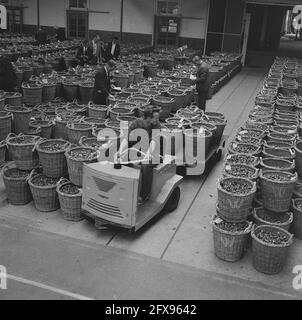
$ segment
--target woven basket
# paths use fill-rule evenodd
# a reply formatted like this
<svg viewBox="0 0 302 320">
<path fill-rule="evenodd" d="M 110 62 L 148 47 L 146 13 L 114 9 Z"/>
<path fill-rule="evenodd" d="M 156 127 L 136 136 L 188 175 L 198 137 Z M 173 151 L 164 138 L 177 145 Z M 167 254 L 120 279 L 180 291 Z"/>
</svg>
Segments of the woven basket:
<svg viewBox="0 0 302 320">
<path fill-rule="evenodd" d="M 22 177 L 21 176 L 17 177 L 13 177 L 14 171 L 21 172 L 18 168 L 17 170 L 14 165 L 9 164 L 7 168 L 5 166 L 3 169 L 3 179 L 7 195 L 7 201 L 13 205 L 23 205 L 27 204 L 32 201 L 32 197 L 30 189 L 28 183 L 28 179 L 30 175 L 30 171 L 21 171 L 26 176 Z"/>
<path fill-rule="evenodd" d="M 82 103 L 87 104 L 91 101 L 92 101 L 94 92 L 94 84 L 92 83 L 83 83 L 79 85 L 79 90 L 80 98 Z"/>
<path fill-rule="evenodd" d="M 261 147 L 256 145 L 244 143 L 238 143 L 234 142 L 236 143 L 231 143 L 228 149 L 228 151 L 230 154 L 243 153 L 257 157 L 261 152 Z M 245 152 L 241 149 L 243 148 L 248 148 L 248 151 Z M 247 149 L 243 149 L 245 150 Z"/>
<path fill-rule="evenodd" d="M 79 88 L 78 83 L 71 83 L 63 82 L 64 95 L 67 101 L 72 101 L 76 99 L 78 99 L 79 93 Z"/>
<path fill-rule="evenodd" d="M 259 207 L 254 209 L 253 214 L 253 218 L 255 225 L 255 226 L 264 225 L 274 226 L 279 227 L 287 231 L 289 231 L 291 225 L 293 221 L 293 214 L 292 212 L 280 213 L 271 212 L 262 207 Z M 263 210 L 266 215 L 271 216 L 274 218 L 284 219 L 287 221 L 281 222 L 273 222 L 262 219 L 260 215 Z"/>
<path fill-rule="evenodd" d="M 285 142 L 269 141 L 271 142 L 264 141 L 264 142 L 263 146 L 269 148 L 286 149 L 292 148 L 294 147 L 294 143 L 292 142 Z"/>
<path fill-rule="evenodd" d="M 5 103 L 6 105 L 15 106 L 21 106 L 22 104 L 22 94 L 17 92 L 9 92 L 5 94 Z"/>
<path fill-rule="evenodd" d="M 92 131 L 94 127 L 92 124 L 84 123 L 76 123 L 72 122 L 67 124 L 67 133 L 68 139 L 71 143 L 75 144 L 79 144 L 80 139 L 84 136 L 87 137 L 92 137 Z"/>
<path fill-rule="evenodd" d="M 184 108 L 186 106 L 185 104 L 187 96 L 186 92 L 185 92 L 181 90 L 174 89 L 169 91 L 168 90 L 168 94 L 173 100 L 174 98 L 175 104 L 173 105 L 172 112 L 177 112 L 180 108 Z"/>
<path fill-rule="evenodd" d="M 293 222 L 291 228 L 291 232 L 293 233 L 295 237 L 302 240 L 302 209 L 298 208 L 297 205 L 297 201 L 302 201 L 302 198 L 297 198 L 292 200 L 292 206 L 293 218 Z"/>
<path fill-rule="evenodd" d="M 86 163 L 92 163 L 97 162 L 98 157 L 100 153 L 97 152 L 96 156 L 89 160 L 84 160 L 71 158 L 70 153 L 71 152 L 75 150 L 79 150 L 79 151 L 83 150 L 87 150 L 92 152 L 96 152 L 95 149 L 91 148 L 77 147 L 79 148 L 73 148 L 69 150 L 67 150 L 65 154 L 67 161 L 69 177 L 71 182 L 77 186 L 82 186 L 83 168 L 83 164 Z"/>
<path fill-rule="evenodd" d="M 54 84 L 44 84 L 42 90 L 42 101 L 45 102 L 49 102 L 55 99 L 56 95 L 56 87 L 57 87 L 56 83 L 52 83 Z"/>
<path fill-rule="evenodd" d="M 262 225 L 252 229 L 251 235 L 253 240 L 252 244 L 253 260 L 253 265 L 256 270 L 263 273 L 268 274 L 276 274 L 281 272 L 285 264 L 288 254 L 289 248 L 293 242 L 293 237 L 290 233 L 279 227 L 267 226 Z M 256 234 L 262 230 L 265 230 L 273 232 L 278 232 L 287 236 L 288 240 L 286 244 L 280 245 L 269 244 L 264 242 L 257 238 Z"/>
<path fill-rule="evenodd" d="M 58 210 L 60 206 L 59 203 L 57 192 L 56 193 L 57 184 L 56 184 L 49 186 L 39 186 L 34 184 L 36 178 L 37 179 L 40 175 L 35 175 L 29 179 L 29 184 L 30 188 L 33 198 L 35 206 L 38 211 L 45 212 L 50 212 Z"/>
<path fill-rule="evenodd" d="M 31 127 L 38 128 L 42 129 L 41 130 L 41 137 L 47 139 L 51 139 L 52 135 L 53 128 L 54 126 L 54 122 L 46 120 L 31 120 L 29 123 Z"/>
<path fill-rule="evenodd" d="M 258 167 L 259 163 L 260 162 L 258 158 L 247 154 L 243 154 L 237 153 L 239 154 L 230 154 L 226 156 L 225 161 L 226 163 L 233 164 L 242 164 L 246 165 L 246 164 L 254 167 Z M 241 162 L 240 159 L 238 157 L 242 157 Z M 247 160 L 244 160 L 245 159 Z"/>
<path fill-rule="evenodd" d="M 228 178 L 223 178 L 219 180 L 218 185 L 218 205 L 220 212 L 220 216 L 225 220 L 229 222 L 235 222 L 233 223 L 245 221 L 251 213 L 252 205 L 254 197 L 256 193 L 256 183 L 244 178 L 236 178 L 226 177 Z M 221 184 L 224 180 L 243 182 L 247 183 L 251 186 L 251 190 L 244 195 L 240 194 L 231 193 L 221 188 Z"/>
<path fill-rule="evenodd" d="M 13 205 L 25 205 L 32 201 L 32 197 L 30 189 L 28 183 L 28 179 L 30 175 L 30 171 L 28 171 L 26 176 L 24 177 L 12 177 L 12 174 L 17 171 L 19 170 L 10 166 L 8 166 L 3 168 L 3 179 L 8 199 L 8 202 Z"/>
<path fill-rule="evenodd" d="M 88 116 L 93 118 L 106 119 L 108 110 L 108 107 L 103 105 L 98 105 L 94 104 L 91 102 L 89 102 L 88 105 Z"/>
<path fill-rule="evenodd" d="M 72 183 L 68 182 L 65 182 L 57 187 L 57 191 L 59 199 L 61 209 L 64 220 L 73 221 L 77 222 L 82 220 L 83 218 L 82 214 L 81 213 L 82 197 L 82 193 L 79 189 L 79 193 L 73 195 L 67 194 L 62 191 L 63 188 L 68 185 Z"/>
<path fill-rule="evenodd" d="M 115 82 L 117 86 L 118 87 L 123 88 L 127 88 L 129 84 L 129 78 L 128 74 L 123 74 L 119 73 L 121 74 L 114 73 L 113 75 L 113 79 Z"/>
<path fill-rule="evenodd" d="M 231 232 L 220 229 L 215 223 L 216 217 L 212 222 L 213 235 L 214 241 L 214 247 L 215 255 L 219 258 L 225 261 L 232 262 L 237 261 L 241 259 L 247 246 L 248 238 L 252 227 L 252 223 L 247 223 L 247 227 L 244 231 L 236 232 Z"/>
<path fill-rule="evenodd" d="M 9 112 L 0 112 L 0 141 L 5 140 L 7 137 L 12 131 L 12 114 Z"/>
<path fill-rule="evenodd" d="M 169 118 L 172 111 L 175 105 L 175 101 L 173 98 L 169 98 L 161 96 L 157 96 L 153 98 L 153 103 L 161 109 L 159 115 L 161 121 L 163 121 L 168 118 Z"/>
<path fill-rule="evenodd" d="M 268 171 L 264 172 L 260 171 L 260 185 L 263 202 L 263 207 L 270 211 L 277 212 L 288 212 L 290 208 L 291 201 L 297 180 L 297 173 L 293 174 L 288 172 L 282 171 Z M 287 181 L 273 181 L 266 177 L 270 173 L 274 173 L 283 176 L 287 177 L 291 180 Z"/>
<path fill-rule="evenodd" d="M 36 144 L 40 141 L 40 137 L 36 136 L 21 136 L 21 142 L 23 138 L 30 140 L 23 143 L 22 142 L 18 143 L 17 141 L 20 136 L 16 136 L 12 134 L 8 136 L 6 141 L 8 148 L 10 154 L 11 154 L 12 158 L 15 163 L 17 168 L 21 170 L 31 170 L 39 166 L 39 160 L 37 152 L 35 149 Z"/>
<path fill-rule="evenodd" d="M 56 140 L 49 140 L 43 141 L 38 144 L 36 148 L 38 152 L 40 163 L 43 169 L 43 174 L 49 177 L 56 178 L 60 178 L 66 176 L 68 172 L 67 168 L 67 164 L 65 156 L 66 151 L 70 145 L 70 143 L 64 140 L 58 139 Z M 44 150 L 43 147 L 52 143 L 63 144 L 62 149 L 54 151 Z"/>
<path fill-rule="evenodd" d="M 116 106 L 117 107 L 110 108 L 109 111 L 110 119 L 114 121 L 117 121 L 117 117 L 120 116 L 134 116 L 135 114 L 135 113 L 134 109 L 130 109 Z"/>
<path fill-rule="evenodd" d="M 228 177 L 239 177 L 246 178 L 252 181 L 256 181 L 258 179 L 259 173 L 259 169 L 249 165 L 239 164 L 226 164 L 223 170 L 223 176 Z M 231 168 L 235 168 L 238 167 L 243 167 L 254 172 L 250 175 L 249 176 L 239 175 L 234 175 L 229 172 L 229 171 Z"/>
<path fill-rule="evenodd" d="M 292 172 L 292 174 L 295 170 L 295 160 L 290 160 L 292 161 L 282 159 L 274 158 L 266 158 L 262 159 L 261 157 L 260 164 L 260 165 L 263 171 L 268 171 L 266 170 L 273 171 L 275 170 L 280 171 L 285 171 Z"/>
<path fill-rule="evenodd" d="M 42 85 L 40 85 L 36 84 L 35 87 L 28 87 L 23 84 L 22 87 L 22 89 L 24 97 L 24 101 L 26 105 L 30 106 L 34 106 L 40 104 L 42 101 L 42 93 L 43 89 Z"/>
<path fill-rule="evenodd" d="M 272 148 L 264 147 L 263 150 L 262 155 L 263 153 L 263 158 L 277 158 L 287 160 L 291 160 L 295 159 L 295 156 L 296 154 L 294 149 L 292 149 L 286 148 L 288 149 L 282 148 Z"/>
<path fill-rule="evenodd" d="M 27 108 L 23 107 L 11 106 L 5 106 L 5 111 L 13 114 L 12 128 L 13 132 L 17 134 L 21 133 L 25 133 L 29 131 L 29 122 L 31 114 L 31 110 Z"/>
</svg>

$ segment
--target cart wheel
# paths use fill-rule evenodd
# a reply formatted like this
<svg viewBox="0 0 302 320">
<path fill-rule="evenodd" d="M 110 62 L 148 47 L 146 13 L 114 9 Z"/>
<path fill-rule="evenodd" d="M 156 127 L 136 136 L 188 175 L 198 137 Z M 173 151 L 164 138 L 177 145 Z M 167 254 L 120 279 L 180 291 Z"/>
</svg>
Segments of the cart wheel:
<svg viewBox="0 0 302 320">
<path fill-rule="evenodd" d="M 164 211 L 167 213 L 169 213 L 173 211 L 177 208 L 179 202 L 180 196 L 180 188 L 178 187 L 176 187 L 173 191 L 164 208 Z"/>
</svg>

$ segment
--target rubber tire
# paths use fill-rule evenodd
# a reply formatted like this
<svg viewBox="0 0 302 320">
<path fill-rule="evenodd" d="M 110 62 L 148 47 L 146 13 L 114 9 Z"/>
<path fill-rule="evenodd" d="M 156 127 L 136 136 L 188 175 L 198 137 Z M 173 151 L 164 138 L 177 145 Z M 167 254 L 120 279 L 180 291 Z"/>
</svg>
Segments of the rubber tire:
<svg viewBox="0 0 302 320">
<path fill-rule="evenodd" d="M 164 211 L 167 213 L 169 213 L 175 210 L 178 206 L 178 205 L 180 198 L 180 188 L 178 187 L 176 187 L 173 191 L 168 200 L 166 204 L 165 203 Z"/>
</svg>

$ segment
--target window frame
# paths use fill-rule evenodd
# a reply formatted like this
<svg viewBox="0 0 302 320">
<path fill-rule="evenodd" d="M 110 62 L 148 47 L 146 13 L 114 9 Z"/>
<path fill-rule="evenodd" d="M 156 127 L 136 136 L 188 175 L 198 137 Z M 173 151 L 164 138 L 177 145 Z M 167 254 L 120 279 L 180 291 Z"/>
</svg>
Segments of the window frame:
<svg viewBox="0 0 302 320">
<path fill-rule="evenodd" d="M 181 11 L 182 7 L 181 8 L 182 1 L 180 0 L 156 0 L 156 15 L 168 16 L 168 15 L 172 16 L 176 16 L 176 17 L 181 15 Z M 166 8 L 168 8 L 168 4 L 171 3 L 176 3 L 179 9 L 179 10 L 178 14 L 168 13 L 161 13 L 159 10 L 159 3 L 160 3 L 162 2 L 166 3 Z"/>
</svg>

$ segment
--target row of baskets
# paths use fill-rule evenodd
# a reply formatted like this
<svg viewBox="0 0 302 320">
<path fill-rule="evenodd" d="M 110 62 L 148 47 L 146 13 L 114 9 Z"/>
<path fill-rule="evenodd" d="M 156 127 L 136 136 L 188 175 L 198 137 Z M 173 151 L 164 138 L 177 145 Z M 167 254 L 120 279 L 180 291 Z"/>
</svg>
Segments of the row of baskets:
<svg viewBox="0 0 302 320">
<path fill-rule="evenodd" d="M 282 81 L 275 81 L 271 71 L 265 81 L 262 89 L 257 96 L 255 105 L 243 127 L 239 129 L 234 139 L 229 146 L 229 153 L 226 157 L 223 176 L 218 183 L 218 190 L 217 215 L 213 221 L 214 246 L 216 255 L 220 258 L 227 261 L 236 261 L 240 259 L 248 247 L 251 234 L 252 240 L 253 265 L 258 271 L 269 274 L 275 274 L 281 272 L 287 260 L 289 248 L 293 242 L 293 237 L 302 239 L 302 215 L 300 193 L 297 199 L 292 199 L 298 191 L 298 175 L 296 171 L 300 171 L 300 156 L 302 149 L 302 144 L 299 139 L 300 114 L 297 110 L 298 100 L 296 96 L 294 107 L 289 110 L 288 105 L 292 106 L 292 95 L 279 92 Z M 278 104 L 282 99 L 282 105 Z"/>
</svg>

